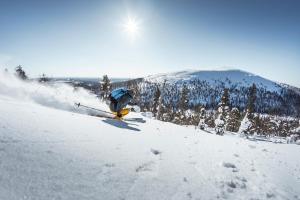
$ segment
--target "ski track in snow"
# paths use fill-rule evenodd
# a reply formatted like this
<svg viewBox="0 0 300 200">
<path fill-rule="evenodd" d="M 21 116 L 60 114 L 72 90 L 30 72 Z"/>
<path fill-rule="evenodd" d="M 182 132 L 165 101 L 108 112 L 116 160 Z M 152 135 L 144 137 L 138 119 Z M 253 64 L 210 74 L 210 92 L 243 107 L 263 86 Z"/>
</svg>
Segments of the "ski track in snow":
<svg viewBox="0 0 300 200">
<path fill-rule="evenodd" d="M 210 199 L 300 199 L 300 161 L 297 156 L 300 152 L 300 145 L 276 144 L 267 142 L 246 140 L 233 135 L 219 136 L 211 134 L 189 127 L 183 127 L 142 117 L 141 115 L 134 113 L 129 114 L 127 121 L 121 122 L 55 109 L 43 106 L 30 101 L 23 101 L 0 94 L 0 199 L 18 200 L 23 199 L 81 199 L 96 200 L 103 199 L 122 200 L 159 199 L 172 200 L 193 199 L 197 200 Z"/>
</svg>

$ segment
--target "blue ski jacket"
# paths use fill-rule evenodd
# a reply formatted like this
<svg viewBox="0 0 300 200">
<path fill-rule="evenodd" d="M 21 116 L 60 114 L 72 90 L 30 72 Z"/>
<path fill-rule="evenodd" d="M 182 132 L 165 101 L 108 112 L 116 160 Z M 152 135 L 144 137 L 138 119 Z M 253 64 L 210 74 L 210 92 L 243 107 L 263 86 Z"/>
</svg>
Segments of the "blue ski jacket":
<svg viewBox="0 0 300 200">
<path fill-rule="evenodd" d="M 112 91 L 109 97 L 110 99 L 110 110 L 114 112 L 118 112 L 120 111 L 127 106 L 127 105 L 133 98 L 133 96 L 132 91 L 129 90 L 125 88 L 119 88 Z"/>
</svg>

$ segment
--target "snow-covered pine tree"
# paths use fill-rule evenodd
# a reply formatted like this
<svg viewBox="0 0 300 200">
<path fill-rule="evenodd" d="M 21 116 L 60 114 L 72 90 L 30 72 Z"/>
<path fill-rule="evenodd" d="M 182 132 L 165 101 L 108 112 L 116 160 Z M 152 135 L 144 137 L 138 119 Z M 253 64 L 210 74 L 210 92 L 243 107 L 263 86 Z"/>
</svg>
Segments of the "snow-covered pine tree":
<svg viewBox="0 0 300 200">
<path fill-rule="evenodd" d="M 229 117 L 227 123 L 226 130 L 229 131 L 234 132 L 238 132 L 239 130 L 239 129 L 241 122 L 241 116 L 240 111 L 236 108 L 232 108 L 231 113 L 230 111 Z"/>
<path fill-rule="evenodd" d="M 300 145 L 300 125 L 298 123 L 298 122 L 296 122 L 298 125 L 298 127 L 294 128 L 295 129 L 290 130 L 288 136 L 286 137 L 287 141 L 287 143 L 296 143 Z M 300 120 L 299 122 L 300 123 Z"/>
<path fill-rule="evenodd" d="M 296 144 L 300 144 L 300 119 L 299 122 L 298 127 L 294 129 L 291 131 L 294 141 L 298 143 Z"/>
<path fill-rule="evenodd" d="M 190 125 L 195 125 L 195 119 L 197 116 L 196 112 L 193 110 L 189 109 L 185 111 L 184 114 L 185 122 L 184 120 L 183 124 Z"/>
<path fill-rule="evenodd" d="M 164 99 L 165 91 L 166 84 L 166 80 L 164 80 L 164 81 L 160 89 L 159 88 L 160 92 L 160 96 L 158 100 L 158 107 L 156 117 L 156 119 L 161 120 L 163 120 L 163 115 L 165 111 Z"/>
<path fill-rule="evenodd" d="M 17 77 L 23 80 L 29 79 L 28 78 L 25 72 L 21 66 L 22 65 L 18 65 L 15 69 L 15 72 L 17 73 L 15 73 Z"/>
<path fill-rule="evenodd" d="M 189 117 L 187 115 L 186 117 L 186 112 L 189 108 L 189 99 L 188 94 L 189 96 L 189 90 L 186 83 L 184 83 L 182 87 L 180 98 L 179 107 L 180 112 L 181 110 L 181 115 L 180 117 L 183 123 L 187 121 L 185 120 Z"/>
<path fill-rule="evenodd" d="M 161 92 L 159 86 L 156 86 L 156 89 L 154 95 L 152 110 L 152 112 L 156 118 L 158 112 L 159 102 L 160 104 L 159 100 L 160 102 Z"/>
<path fill-rule="evenodd" d="M 134 99 L 131 101 L 140 107 L 141 101 L 141 97 L 140 86 L 138 82 L 134 80 L 133 80 L 131 84 L 128 88 L 133 92 Z"/>
<path fill-rule="evenodd" d="M 254 84 L 250 87 L 248 101 L 247 109 L 248 117 L 249 119 L 254 117 L 255 109 L 256 98 L 257 92 L 257 88 L 255 84 Z"/>
<path fill-rule="evenodd" d="M 274 128 L 275 128 L 271 121 L 270 116 L 266 115 L 262 115 L 260 118 L 259 128 L 260 134 L 267 136 L 272 132 L 274 132 Z"/>
<path fill-rule="evenodd" d="M 189 95 L 188 97 L 189 93 L 189 90 L 187 84 L 184 84 L 182 90 L 181 98 L 182 100 L 182 106 L 184 110 L 187 110 L 189 107 Z"/>
<path fill-rule="evenodd" d="M 215 126 L 215 111 L 210 110 L 206 112 L 206 116 L 205 123 L 207 126 L 207 127 L 211 128 L 215 128 L 216 124 Z"/>
<path fill-rule="evenodd" d="M 173 117 L 172 122 L 176 124 L 181 124 L 182 120 L 180 117 L 182 116 L 180 111 L 174 111 L 173 113 Z"/>
<path fill-rule="evenodd" d="M 253 130 L 256 134 L 261 135 L 265 135 L 264 131 L 263 130 L 264 125 L 263 122 L 265 120 L 263 120 L 261 115 L 258 113 L 256 114 L 254 114 L 253 122 L 254 120 Z"/>
<path fill-rule="evenodd" d="M 108 98 L 109 92 L 110 94 L 111 85 L 110 80 L 107 75 L 103 75 L 102 81 L 100 83 L 100 96 L 104 99 Z"/>
<path fill-rule="evenodd" d="M 200 115 L 199 116 L 200 120 L 199 121 L 198 128 L 200 128 L 202 130 L 206 129 L 205 128 L 205 122 L 206 116 L 206 112 L 205 108 L 202 107 L 200 110 Z"/>
<path fill-rule="evenodd" d="M 299 134 L 300 137 L 300 121 L 299 119 L 298 127 L 296 129 L 295 128 L 293 132 L 297 134 Z"/>
<path fill-rule="evenodd" d="M 268 120 L 264 123 L 266 124 L 265 135 L 270 136 L 277 132 L 279 131 L 277 131 L 278 129 L 278 125 L 279 125 L 276 120 L 272 119 L 270 116 L 266 119 Z"/>
<path fill-rule="evenodd" d="M 289 125 L 287 120 L 282 120 L 281 122 L 280 120 L 279 127 L 279 136 L 284 137 L 286 137 L 289 133 Z"/>
<path fill-rule="evenodd" d="M 216 126 L 215 128 L 216 134 L 223 135 L 227 124 L 227 122 L 229 115 L 229 91 L 226 87 L 221 98 L 221 101 L 218 108 L 217 113 L 217 117 L 215 121 Z"/>
<path fill-rule="evenodd" d="M 255 84 L 254 84 L 249 88 L 248 101 L 247 108 L 245 116 L 242 121 L 241 124 L 239 131 L 239 132 L 247 135 L 252 134 L 256 131 L 255 122 L 254 120 L 255 116 L 255 106 L 257 89 Z"/>
</svg>

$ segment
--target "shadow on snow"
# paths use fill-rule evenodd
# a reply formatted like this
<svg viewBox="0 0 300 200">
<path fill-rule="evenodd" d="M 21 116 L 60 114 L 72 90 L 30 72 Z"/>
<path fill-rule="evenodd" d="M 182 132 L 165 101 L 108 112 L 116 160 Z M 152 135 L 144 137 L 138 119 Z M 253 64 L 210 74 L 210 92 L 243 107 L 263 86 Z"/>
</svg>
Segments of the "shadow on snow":
<svg viewBox="0 0 300 200">
<path fill-rule="evenodd" d="M 112 119 L 103 119 L 105 120 L 101 120 L 104 122 L 111 125 L 116 127 L 130 130 L 137 131 L 141 131 L 140 129 L 130 126 L 131 125 L 137 126 L 137 125 L 132 123 L 128 123 L 124 121 Z"/>
</svg>

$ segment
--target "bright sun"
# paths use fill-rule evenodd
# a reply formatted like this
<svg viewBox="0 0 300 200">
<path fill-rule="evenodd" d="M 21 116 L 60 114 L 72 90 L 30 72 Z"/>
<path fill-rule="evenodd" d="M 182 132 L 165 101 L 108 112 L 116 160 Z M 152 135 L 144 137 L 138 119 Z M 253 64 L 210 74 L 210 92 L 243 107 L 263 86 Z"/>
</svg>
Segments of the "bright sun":
<svg viewBox="0 0 300 200">
<path fill-rule="evenodd" d="M 140 25 L 139 21 L 135 18 L 131 17 L 127 17 L 127 20 L 124 22 L 123 27 L 125 32 L 133 39 L 135 39 L 138 35 L 140 31 Z"/>
</svg>

